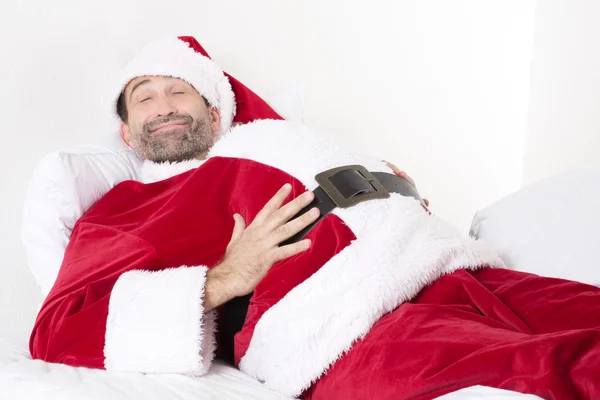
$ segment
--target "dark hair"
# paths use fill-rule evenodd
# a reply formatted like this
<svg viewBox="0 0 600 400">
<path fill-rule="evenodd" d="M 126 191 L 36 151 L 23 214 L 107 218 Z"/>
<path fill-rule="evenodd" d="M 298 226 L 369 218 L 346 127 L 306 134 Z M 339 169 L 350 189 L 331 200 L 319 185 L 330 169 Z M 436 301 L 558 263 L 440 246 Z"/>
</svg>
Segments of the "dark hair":
<svg viewBox="0 0 600 400">
<path fill-rule="evenodd" d="M 118 98 L 116 106 L 117 110 L 117 113 L 120 118 L 122 122 L 127 123 L 128 117 L 127 106 L 126 108 L 124 92 L 121 92 L 121 93 Z"/>
<path fill-rule="evenodd" d="M 122 122 L 127 123 L 128 119 L 128 113 L 126 104 L 125 99 L 124 91 L 119 95 L 116 106 L 117 110 L 117 113 L 120 118 Z M 210 104 L 207 99 L 203 96 L 201 96 L 205 103 L 206 107 L 210 107 Z"/>
</svg>

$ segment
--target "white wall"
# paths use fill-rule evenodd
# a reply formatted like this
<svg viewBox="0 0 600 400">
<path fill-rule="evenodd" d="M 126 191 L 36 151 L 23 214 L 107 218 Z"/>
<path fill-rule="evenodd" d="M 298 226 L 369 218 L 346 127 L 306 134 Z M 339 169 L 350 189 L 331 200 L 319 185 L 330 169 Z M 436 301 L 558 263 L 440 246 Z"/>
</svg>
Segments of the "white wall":
<svg viewBox="0 0 600 400">
<path fill-rule="evenodd" d="M 535 45 L 532 64 L 530 112 L 524 166 L 524 183 L 529 183 L 550 175 L 575 168 L 593 167 L 600 168 L 600 23 L 600 2 L 596 0 L 539 0 L 536 11 Z"/>
<path fill-rule="evenodd" d="M 107 0 L 100 2 L 30 0 L 0 5 L 0 100 L 2 156 L 0 160 L 0 252 L 3 256 L 0 289 L 0 332 L 21 335 L 27 332 L 40 298 L 30 280 L 19 239 L 20 211 L 27 180 L 37 160 L 49 150 L 92 141 L 94 136 L 106 135 L 114 127 L 109 108 L 112 94 L 108 88 L 122 66 L 147 39 L 164 32 L 195 35 L 221 66 L 260 94 L 267 95 L 295 83 L 305 87 L 306 123 L 333 133 L 407 170 L 417 182 L 422 193 L 432 201 L 433 210 L 466 233 L 473 212 L 518 187 L 521 181 L 533 30 L 534 0 L 472 0 L 274 1 L 157 1 Z"/>
</svg>

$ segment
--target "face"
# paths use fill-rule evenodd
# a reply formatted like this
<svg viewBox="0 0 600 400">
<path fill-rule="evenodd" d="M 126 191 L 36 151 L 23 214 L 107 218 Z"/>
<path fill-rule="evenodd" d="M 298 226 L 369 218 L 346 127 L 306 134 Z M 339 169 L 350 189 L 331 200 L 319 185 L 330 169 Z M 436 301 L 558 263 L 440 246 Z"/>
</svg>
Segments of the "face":
<svg viewBox="0 0 600 400">
<path fill-rule="evenodd" d="M 177 162 L 195 158 L 203 160 L 217 139 L 220 123 L 220 116 L 218 110 L 208 107 L 200 94 L 189 84 L 181 79 L 152 76 L 143 76 L 132 80 L 125 89 L 124 93 L 128 116 L 128 121 L 121 124 L 121 136 L 128 145 L 137 151 L 142 158 L 157 162 Z"/>
</svg>

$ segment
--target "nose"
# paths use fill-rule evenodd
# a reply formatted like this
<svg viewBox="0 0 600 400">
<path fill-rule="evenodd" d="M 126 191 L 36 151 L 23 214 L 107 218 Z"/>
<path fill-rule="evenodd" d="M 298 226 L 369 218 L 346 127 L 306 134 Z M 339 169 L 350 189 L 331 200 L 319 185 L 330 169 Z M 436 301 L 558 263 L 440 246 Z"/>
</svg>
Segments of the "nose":
<svg viewBox="0 0 600 400">
<path fill-rule="evenodd" d="M 172 102 L 170 97 L 165 95 L 159 95 L 155 104 L 156 104 L 156 108 L 155 112 L 157 117 L 164 117 L 178 114 L 176 106 Z"/>
</svg>

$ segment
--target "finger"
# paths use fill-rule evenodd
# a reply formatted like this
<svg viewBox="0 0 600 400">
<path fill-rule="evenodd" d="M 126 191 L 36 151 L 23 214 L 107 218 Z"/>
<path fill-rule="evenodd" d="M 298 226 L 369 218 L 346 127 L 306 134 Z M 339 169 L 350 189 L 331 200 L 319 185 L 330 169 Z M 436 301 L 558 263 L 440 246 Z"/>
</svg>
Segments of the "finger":
<svg viewBox="0 0 600 400">
<path fill-rule="evenodd" d="M 277 193 L 271 198 L 259 212 L 256 216 L 251 225 L 261 224 L 275 212 L 280 209 L 281 206 L 290 193 L 292 188 L 290 184 L 286 183 L 283 187 L 279 189 Z"/>
<path fill-rule="evenodd" d="M 395 175 L 404 179 L 409 179 L 408 174 L 407 176 L 406 172 L 402 171 L 397 171 L 395 174 Z"/>
<path fill-rule="evenodd" d="M 415 184 L 415 181 L 404 171 L 398 170 L 400 169 L 395 168 L 394 172 L 396 176 L 400 177 L 406 180 L 412 184 L 413 186 L 417 186 Z"/>
<path fill-rule="evenodd" d="M 398 167 L 395 165 L 391 163 L 384 160 L 383 162 L 397 175 L 403 171 L 400 171 Z"/>
<path fill-rule="evenodd" d="M 292 200 L 275 212 L 271 214 L 269 218 L 268 225 L 269 229 L 273 230 L 277 229 L 287 222 L 291 218 L 312 202 L 314 198 L 314 193 L 310 191 L 306 191 L 306 192 Z"/>
<path fill-rule="evenodd" d="M 245 220 L 242 215 L 236 213 L 235 215 L 234 213 L 234 227 L 232 235 L 231 242 L 234 242 L 238 240 L 246 228 L 246 224 Z"/>
<path fill-rule="evenodd" d="M 276 248 L 273 252 L 272 258 L 272 262 L 275 263 L 277 262 L 301 253 L 309 249 L 312 244 L 310 239 L 305 239 L 294 243 Z"/>
<path fill-rule="evenodd" d="M 284 241 L 288 239 L 305 228 L 319 218 L 320 212 L 318 208 L 315 207 L 310 210 L 299 217 L 292 220 L 288 222 L 276 229 L 272 237 L 273 245 L 277 245 Z"/>
<path fill-rule="evenodd" d="M 244 219 L 241 215 L 236 213 L 234 216 L 234 226 L 231 238 L 226 248 L 226 252 L 230 250 L 230 249 L 240 238 L 246 227 L 246 224 Z"/>
<path fill-rule="evenodd" d="M 415 186 L 415 182 L 414 181 L 406 172 L 401 170 L 395 165 L 386 161 L 382 161 L 394 172 L 395 175 L 407 180 L 414 186 Z"/>
</svg>

